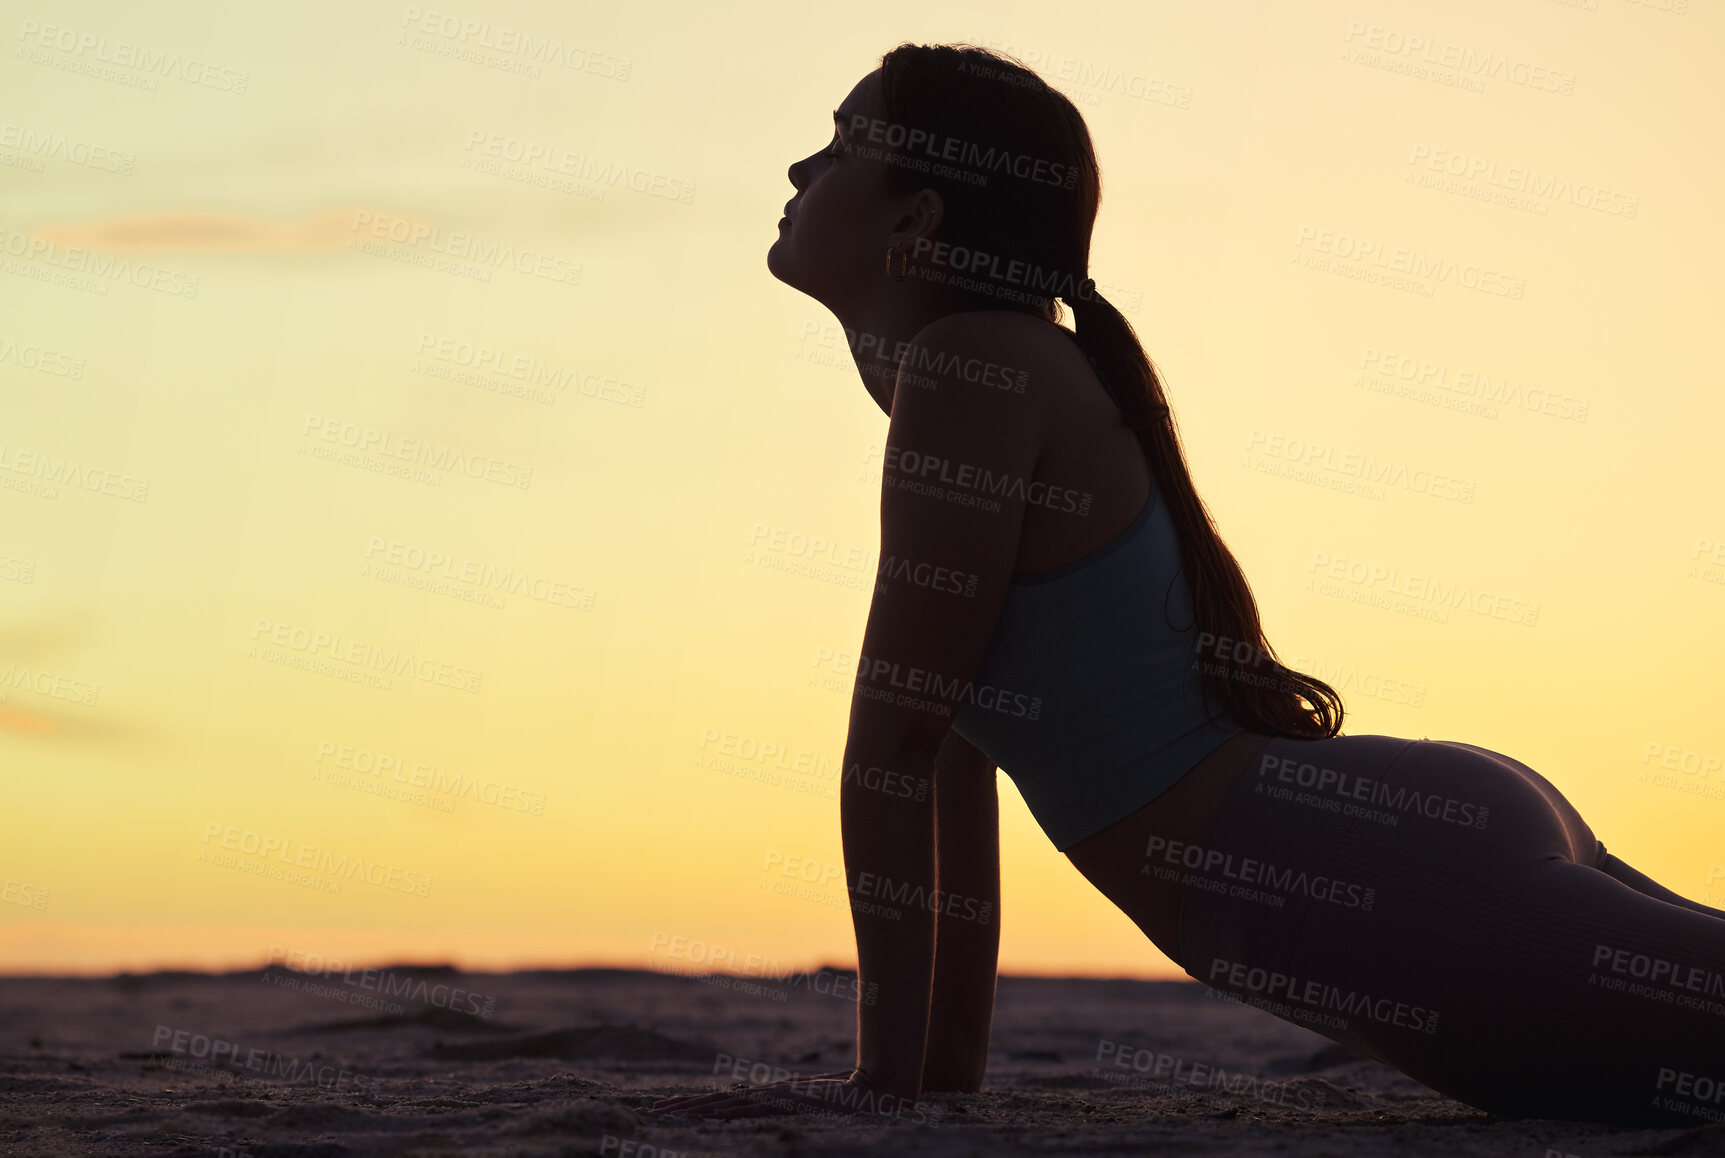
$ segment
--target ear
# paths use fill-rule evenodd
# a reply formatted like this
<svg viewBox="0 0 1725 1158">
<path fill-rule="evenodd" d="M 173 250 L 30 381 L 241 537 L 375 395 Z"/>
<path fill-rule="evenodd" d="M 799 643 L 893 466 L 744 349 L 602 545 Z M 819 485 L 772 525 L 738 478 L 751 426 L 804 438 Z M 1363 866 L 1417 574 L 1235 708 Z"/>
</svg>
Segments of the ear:
<svg viewBox="0 0 1725 1158">
<path fill-rule="evenodd" d="M 944 217 L 944 204 L 939 192 L 923 187 L 911 196 L 908 207 L 895 224 L 890 239 L 891 245 L 913 248 L 918 240 L 925 238 L 931 241 Z"/>
</svg>

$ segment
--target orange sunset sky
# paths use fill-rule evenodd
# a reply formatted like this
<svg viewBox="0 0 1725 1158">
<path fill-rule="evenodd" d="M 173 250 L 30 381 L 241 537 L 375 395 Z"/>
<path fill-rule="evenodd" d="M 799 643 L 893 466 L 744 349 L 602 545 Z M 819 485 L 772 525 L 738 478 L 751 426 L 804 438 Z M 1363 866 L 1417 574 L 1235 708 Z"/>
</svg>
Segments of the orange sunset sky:
<svg viewBox="0 0 1725 1158">
<path fill-rule="evenodd" d="M 1725 417 L 1718 333 L 1724 9 L 1676 0 L 1115 4 L 493 4 L 452 11 L 403 4 L 135 5 L 73 2 L 10 7 L 0 145 L 0 972 L 250 968 L 287 952 L 351 961 L 448 960 L 473 968 L 666 964 L 673 941 L 780 968 L 855 961 L 840 871 L 836 776 L 877 548 L 883 416 L 864 392 L 831 314 L 765 272 L 791 164 L 827 143 L 832 107 L 897 42 L 969 40 L 1015 53 L 1070 95 L 1089 120 L 1105 178 L 1091 269 L 1163 370 L 1197 484 L 1253 585 L 1273 645 L 1344 694 L 1350 732 L 1466 740 L 1522 759 L 1562 788 L 1614 853 L 1686 896 L 1725 905 L 1725 675 Z M 1003 972 L 1182 976 L 1054 851 L 1002 774 Z M 1407 485 L 1360 486 L 1344 464 L 1365 457 L 1463 481 L 1466 499 Z M 1426 274 L 1386 280 L 1394 251 L 1412 251 Z"/>
</svg>

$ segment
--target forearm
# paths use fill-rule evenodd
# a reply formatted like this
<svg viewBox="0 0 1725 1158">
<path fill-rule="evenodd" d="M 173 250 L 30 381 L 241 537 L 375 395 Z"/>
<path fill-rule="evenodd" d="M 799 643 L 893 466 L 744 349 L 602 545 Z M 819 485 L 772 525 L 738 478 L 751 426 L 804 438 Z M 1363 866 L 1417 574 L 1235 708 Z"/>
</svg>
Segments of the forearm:
<svg viewBox="0 0 1725 1158">
<path fill-rule="evenodd" d="M 959 919 L 943 916 L 937 933 L 935 973 L 921 1087 L 926 1092 L 951 1091 L 974 1092 L 980 1088 L 985 1076 L 995 994 L 998 951 L 997 925 L 963 924 Z"/>
<path fill-rule="evenodd" d="M 954 753 L 943 749 L 936 777 L 936 872 L 939 891 L 932 1001 L 922 1085 L 923 1090 L 973 1092 L 981 1087 L 986 1069 L 998 965 L 1000 894 L 998 839 L 998 803 L 994 765 L 970 752 Z"/>
<path fill-rule="evenodd" d="M 935 916 L 927 900 L 935 891 L 934 755 L 870 752 L 865 745 L 847 745 L 840 799 L 842 841 L 858 955 L 858 1064 L 883 1091 L 913 1100 L 920 1091 L 934 970 Z M 881 903 L 886 895 L 924 898 L 923 903 L 899 906 Z"/>
</svg>

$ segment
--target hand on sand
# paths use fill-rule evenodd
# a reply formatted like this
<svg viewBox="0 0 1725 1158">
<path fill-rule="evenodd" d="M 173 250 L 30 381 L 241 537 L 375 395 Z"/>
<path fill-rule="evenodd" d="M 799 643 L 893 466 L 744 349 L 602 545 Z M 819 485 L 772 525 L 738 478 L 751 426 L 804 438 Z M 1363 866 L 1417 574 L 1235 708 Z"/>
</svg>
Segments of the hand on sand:
<svg viewBox="0 0 1725 1158">
<path fill-rule="evenodd" d="M 650 1107 L 653 1112 L 685 1116 L 722 1119 L 769 1116 L 785 1114 L 892 1115 L 912 1107 L 915 1102 L 870 1087 L 862 1070 L 852 1070 L 707 1094 L 681 1095 L 659 1100 Z"/>
</svg>

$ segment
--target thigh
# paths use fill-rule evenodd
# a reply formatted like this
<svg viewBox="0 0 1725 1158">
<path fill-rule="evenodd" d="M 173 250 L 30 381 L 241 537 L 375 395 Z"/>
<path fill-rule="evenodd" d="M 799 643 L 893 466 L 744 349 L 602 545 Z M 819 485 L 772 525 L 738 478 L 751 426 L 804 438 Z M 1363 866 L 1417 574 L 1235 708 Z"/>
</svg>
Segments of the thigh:
<svg viewBox="0 0 1725 1158">
<path fill-rule="evenodd" d="M 1282 1002 L 1311 1028 L 1381 1059 L 1451 1097 L 1502 1115 L 1658 1125 L 1719 1121 L 1725 1108 L 1725 921 L 1640 892 L 1598 868 L 1604 849 L 1559 789 L 1526 765 L 1486 748 L 1425 739 L 1403 752 L 1363 795 L 1402 817 L 1396 824 L 1335 830 L 1325 868 L 1333 880 L 1371 890 L 1371 907 L 1308 902 L 1287 934 Z M 1337 753 L 1336 765 L 1368 778 L 1372 770 Z"/>
<path fill-rule="evenodd" d="M 1266 754 L 1285 761 L 1259 778 L 1292 775 L 1296 793 L 1236 797 L 1205 841 L 1257 849 L 1270 861 L 1297 865 L 1314 878 L 1295 903 L 1263 915 L 1213 890 L 1200 893 L 1192 950 L 1210 955 L 1208 983 L 1388 1063 L 1442 1092 L 1496 1113 L 1651 1125 L 1708 1122 L 1725 1103 L 1725 920 L 1647 895 L 1598 869 L 1604 851 L 1578 813 L 1551 783 L 1520 762 L 1478 746 L 1442 741 L 1342 745 L 1338 740 L 1273 744 Z M 1314 814 L 1298 838 L 1276 828 L 1295 808 Z"/>
<path fill-rule="evenodd" d="M 1725 1120 L 1725 921 L 1639 892 L 1595 867 L 1557 857 L 1499 870 L 1471 864 L 1446 879 L 1403 877 L 1400 905 L 1369 930 L 1341 925 L 1321 913 L 1301 932 L 1293 969 L 1418 1002 L 1433 1011 L 1427 1035 L 1409 1034 L 1374 1020 L 1351 1025 L 1360 1047 L 1447 1095 L 1506 1117 L 1536 1117 L 1650 1126 L 1695 1125 Z"/>
<path fill-rule="evenodd" d="M 1401 894 L 1426 890 L 1418 905 L 1444 904 L 1443 882 L 1459 883 L 1465 873 L 1564 858 L 1596 863 L 1602 853 L 1590 830 L 1554 787 L 1522 763 L 1472 745 L 1366 734 L 1315 740 L 1273 739 L 1237 780 L 1201 839 L 1204 864 L 1218 864 L 1223 874 L 1268 881 L 1287 901 L 1257 908 L 1232 902 L 1257 900 L 1199 877 L 1187 884 L 1182 897 L 1182 964 L 1203 981 L 1202 969 L 1220 967 L 1198 959 L 1211 949 L 1250 944 L 1259 957 L 1286 966 L 1302 926 L 1316 910 L 1367 929 L 1385 925 L 1385 912 L 1419 907 Z"/>
</svg>

